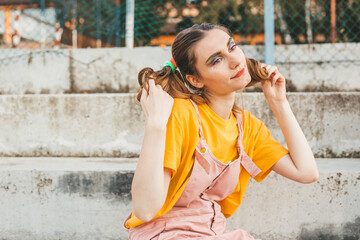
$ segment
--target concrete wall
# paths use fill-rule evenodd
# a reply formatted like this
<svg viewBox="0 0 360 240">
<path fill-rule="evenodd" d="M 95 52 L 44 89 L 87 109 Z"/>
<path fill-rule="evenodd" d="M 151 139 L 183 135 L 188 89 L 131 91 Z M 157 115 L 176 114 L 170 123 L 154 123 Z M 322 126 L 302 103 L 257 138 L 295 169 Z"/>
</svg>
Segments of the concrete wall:
<svg viewBox="0 0 360 240">
<path fill-rule="evenodd" d="M 9 95 L 0 96 L 0 156 L 6 156 L 10 157 L 19 156 L 28 157 L 43 156 L 72 157 L 76 156 L 87 157 L 135 157 L 139 155 L 144 129 L 144 119 L 142 111 L 133 94 L 76 94 L 72 95 L 25 95 L 21 96 Z M 360 93 L 289 93 L 288 98 L 295 114 L 310 144 L 315 155 L 319 157 L 360 157 L 360 141 L 359 137 L 360 129 Z M 285 143 L 280 129 L 262 93 L 244 93 L 245 107 L 264 122 L 278 141 Z M 241 106 L 241 99 L 238 94 L 237 102 Z"/>
<path fill-rule="evenodd" d="M 90 49 L 60 50 L 56 51 L 50 50 L 43 51 L 39 50 L 7 49 L 0 50 L 0 93 L 7 94 L 42 93 L 81 93 L 85 91 L 90 93 L 115 92 L 136 92 L 138 87 L 137 80 L 137 74 L 143 67 L 151 67 L 156 70 L 161 68 L 164 62 L 170 58 L 171 54 L 170 48 L 148 47 L 140 47 L 133 49 L 120 48 L 104 49 Z M 275 46 L 275 57 L 278 68 L 287 79 L 289 88 L 293 91 L 360 91 L 360 77 L 360 43 L 346 43 L 344 44 L 320 44 Z M 247 56 L 263 61 L 263 46 L 241 46 Z"/>
<path fill-rule="evenodd" d="M 0 162 L 0 211 L 1 215 L 0 226 L 0 239 L 12 240 L 55 239 L 69 240 L 78 239 L 126 239 L 126 235 L 121 225 L 131 210 L 130 193 L 131 180 L 133 175 L 132 170 L 136 167 L 133 159 L 66 159 L 32 158 L 28 159 L 20 158 L 8 159 L 3 157 Z"/>
<path fill-rule="evenodd" d="M 77 239 L 127 239 L 127 234 L 121 225 L 131 211 L 130 188 L 135 164 L 137 159 L 71 158 L 2 158 L 0 162 L 0 211 L 1 215 L 0 234 L 0 239 L 12 240 L 45 239 L 49 240 L 56 239 L 68 240 Z M 263 239 L 272 240 L 283 239 L 287 240 L 294 239 L 308 240 L 313 239 L 346 239 L 357 240 L 360 236 L 360 159 L 317 159 L 320 172 L 320 177 L 318 181 L 310 185 L 299 184 L 272 173 L 260 184 L 251 180 L 242 204 L 235 214 L 228 221 L 228 229 L 242 228 Z"/>
</svg>

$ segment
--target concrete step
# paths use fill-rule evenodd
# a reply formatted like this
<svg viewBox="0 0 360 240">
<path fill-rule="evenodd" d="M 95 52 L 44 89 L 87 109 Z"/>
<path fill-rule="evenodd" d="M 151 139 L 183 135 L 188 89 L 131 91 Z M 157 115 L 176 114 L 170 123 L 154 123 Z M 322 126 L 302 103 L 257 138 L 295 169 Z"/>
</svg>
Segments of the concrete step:
<svg viewBox="0 0 360 240">
<path fill-rule="evenodd" d="M 91 93 L 118 92 L 136 92 L 138 88 L 137 79 L 138 72 L 145 67 L 151 67 L 158 71 L 165 62 L 171 58 L 171 51 L 169 47 L 164 48 L 156 47 L 138 47 L 134 49 L 123 48 L 99 49 L 82 49 L 42 50 L 15 49 L 0 49 L 0 93 L 4 94 L 75 93 L 81 93 L 85 91 Z M 360 43 L 339 43 L 335 44 L 308 44 L 275 46 L 275 61 L 280 71 L 286 77 L 290 91 L 360 91 L 360 83 L 359 79 L 360 71 L 358 65 L 360 53 Z M 248 57 L 264 61 L 264 46 L 240 46 Z"/>
<path fill-rule="evenodd" d="M 64 240 L 77 239 L 127 239 L 126 231 L 122 227 L 122 223 L 131 210 L 130 186 L 137 159 L 122 158 L 0 158 L 0 239 L 14 240 L 19 239 L 32 239 L 43 240 L 60 239 Z M 360 235 L 360 159 L 341 159 L 317 159 L 320 173 L 320 177 L 318 181 L 310 185 L 295 183 L 272 172 L 261 184 L 251 181 L 241 207 L 228 221 L 228 229 L 242 228 L 263 239 L 358 239 Z"/>
<path fill-rule="evenodd" d="M 74 94 L 72 95 L 25 95 L 21 96 L 9 95 L 0 95 L 0 156 L 11 157 L 116 157 L 137 157 L 140 151 L 144 130 L 144 118 L 140 105 L 136 100 L 134 94 Z M 314 153 L 317 157 L 360 157 L 360 92 L 351 92 L 349 93 L 289 93 L 288 98 L 292 108 L 311 146 Z M 247 93 L 243 95 L 245 109 L 249 110 L 266 124 L 275 138 L 284 144 L 284 140 L 280 129 L 262 93 Z M 243 106 L 241 96 L 237 94 L 237 104 Z"/>
</svg>

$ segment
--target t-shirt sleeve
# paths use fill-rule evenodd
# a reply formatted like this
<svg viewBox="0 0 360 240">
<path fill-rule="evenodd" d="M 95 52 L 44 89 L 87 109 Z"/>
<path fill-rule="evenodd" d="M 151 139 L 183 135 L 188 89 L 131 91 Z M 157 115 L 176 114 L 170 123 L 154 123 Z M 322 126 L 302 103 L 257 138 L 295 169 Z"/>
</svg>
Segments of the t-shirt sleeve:
<svg viewBox="0 0 360 240">
<path fill-rule="evenodd" d="M 168 168 L 172 170 L 172 177 L 174 176 L 179 166 L 181 159 L 181 152 L 183 135 L 183 131 L 180 124 L 178 120 L 175 116 L 174 114 L 171 114 L 168 121 L 167 125 L 166 136 L 165 146 L 164 163 L 164 167 Z"/>
<path fill-rule="evenodd" d="M 271 171 L 271 167 L 279 160 L 288 153 L 288 150 L 284 147 L 272 137 L 270 132 L 263 122 L 255 117 L 249 113 L 249 128 L 251 135 L 250 139 L 251 155 L 250 157 L 257 166 L 262 170 L 254 179 L 260 183 Z"/>
</svg>

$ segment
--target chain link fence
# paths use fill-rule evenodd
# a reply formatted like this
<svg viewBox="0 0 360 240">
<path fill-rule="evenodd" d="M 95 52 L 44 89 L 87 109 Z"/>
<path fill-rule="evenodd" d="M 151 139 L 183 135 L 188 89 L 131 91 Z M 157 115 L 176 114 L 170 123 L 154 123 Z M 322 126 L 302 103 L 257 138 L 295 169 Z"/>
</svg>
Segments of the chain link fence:
<svg viewBox="0 0 360 240">
<path fill-rule="evenodd" d="M 287 1 L 283 0 L 275 0 L 274 5 L 275 27 L 275 43 L 279 46 L 275 55 L 275 63 L 290 67 L 291 66 L 300 69 L 314 70 L 314 67 L 321 68 L 324 64 L 334 69 L 340 65 L 345 68 L 352 66 L 360 67 L 360 61 L 357 50 L 360 46 L 355 43 L 360 43 L 360 0 L 330 0 L 326 1 L 302 0 Z M 316 48 L 316 54 L 309 53 L 311 48 Z M 326 72 L 332 69 L 326 68 Z M 281 51 L 285 49 L 286 47 L 287 51 Z"/>
<path fill-rule="evenodd" d="M 0 48 L 50 49 L 69 48 L 84 48 L 125 47 L 130 40 L 134 47 L 143 46 L 167 46 L 171 45 L 177 33 L 183 29 L 198 23 L 207 22 L 227 26 L 233 32 L 236 43 L 244 46 L 249 45 L 256 45 L 260 48 L 249 48 L 245 53 L 251 56 L 259 56 L 265 43 L 264 30 L 264 0 L 143 0 L 0 0 Z M 349 43 L 360 43 L 360 0 L 296 0 L 292 1 L 274 0 L 275 40 L 276 47 L 275 58 L 275 63 L 304 63 L 312 59 L 320 63 L 329 61 L 333 62 L 359 64 L 358 56 L 346 53 L 341 55 L 342 50 L 352 48 Z M 279 49 L 299 45 L 310 46 L 307 44 L 329 44 L 316 56 L 306 55 L 306 47 L 290 49 L 285 55 Z M 14 56 L 6 56 L 4 52 L 0 58 L 3 64 L 8 57 L 14 61 Z M 133 13 L 129 8 L 132 3 L 134 7 Z"/>
</svg>

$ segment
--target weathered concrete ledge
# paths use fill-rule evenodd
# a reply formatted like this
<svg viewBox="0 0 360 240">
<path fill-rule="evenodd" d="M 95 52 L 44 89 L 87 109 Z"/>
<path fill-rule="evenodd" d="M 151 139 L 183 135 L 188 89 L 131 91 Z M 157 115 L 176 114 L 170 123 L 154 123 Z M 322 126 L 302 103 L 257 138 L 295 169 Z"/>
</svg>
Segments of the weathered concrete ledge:
<svg viewBox="0 0 360 240">
<path fill-rule="evenodd" d="M 0 239 L 14 240 L 21 239 L 26 240 L 31 239 L 46 240 L 57 239 L 67 240 L 78 239 L 127 239 L 125 231 L 122 227 L 122 223 L 131 210 L 130 190 L 133 173 L 137 159 L 94 158 L 0 158 Z M 228 229 L 242 228 L 263 239 L 273 240 L 284 239 L 288 240 L 293 239 L 360 239 L 360 159 L 317 159 L 320 173 L 320 177 L 318 181 L 310 185 L 293 182 L 274 173 L 270 174 L 268 178 L 259 184 L 251 181 L 242 205 L 234 215 L 228 220 Z"/>
<path fill-rule="evenodd" d="M 134 49 L 120 48 L 100 49 L 50 50 L 0 49 L 0 93 L 4 94 L 75 93 L 81 93 L 85 91 L 91 93 L 113 93 L 136 92 L 138 88 L 137 79 L 138 72 L 145 67 L 151 67 L 157 70 L 161 68 L 164 62 L 170 59 L 171 51 L 169 47 L 164 48 L 156 47 L 139 47 Z M 359 66 L 360 60 L 360 43 L 339 43 L 335 44 L 308 44 L 275 46 L 275 61 L 280 71 L 286 77 L 290 91 L 360 91 L 360 70 Z M 264 46 L 241 46 L 247 57 L 263 60 Z"/>
<path fill-rule="evenodd" d="M 25 95 L 21 96 L 7 95 L 0 96 L 0 156 L 13 157 L 72 157 L 76 156 L 85 157 L 135 157 L 139 154 L 144 131 L 144 116 L 134 94 L 75 94 L 73 95 Z M 289 93 L 288 98 L 292 108 L 316 156 L 321 157 L 360 157 L 360 92 L 352 93 Z M 284 143 L 281 131 L 265 99 L 261 93 L 246 93 L 244 97 L 244 106 L 267 125 L 275 138 Z M 237 103 L 242 107 L 242 101 L 240 95 L 238 95 Z"/>
</svg>

